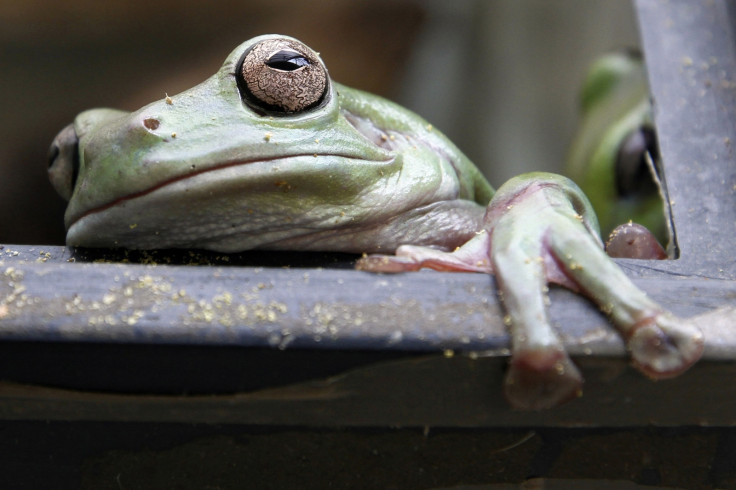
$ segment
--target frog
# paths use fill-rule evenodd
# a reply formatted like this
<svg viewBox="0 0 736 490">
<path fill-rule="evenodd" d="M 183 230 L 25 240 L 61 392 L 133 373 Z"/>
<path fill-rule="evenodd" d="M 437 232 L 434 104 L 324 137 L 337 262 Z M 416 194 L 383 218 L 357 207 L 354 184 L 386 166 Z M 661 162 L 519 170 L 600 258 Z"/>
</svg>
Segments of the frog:
<svg viewBox="0 0 736 490">
<path fill-rule="evenodd" d="M 667 217 L 666 192 L 653 117 L 653 105 L 649 94 L 647 77 L 642 52 L 632 48 L 610 52 L 597 58 L 590 66 L 585 76 L 579 96 L 581 120 L 579 128 L 571 145 L 563 172 L 579 185 L 589 199 L 598 218 L 602 236 L 616 236 L 615 228 L 630 222 L 640 225 L 651 233 L 657 250 L 650 258 L 667 258 L 676 255 L 672 225 Z M 658 244 L 666 244 L 667 252 Z"/>
<path fill-rule="evenodd" d="M 282 35 L 265 35 L 248 40 L 232 51 L 215 75 L 190 90 L 161 99 L 132 112 L 103 108 L 84 111 L 53 140 L 48 174 L 54 187 L 68 201 L 65 216 L 67 246 L 139 249 L 205 249 L 220 252 L 237 252 L 251 249 L 361 253 L 355 268 L 371 273 L 404 273 L 426 268 L 442 271 L 494 274 L 510 334 L 510 356 L 502 390 L 513 408 L 536 410 L 551 408 L 580 396 L 584 379 L 549 321 L 547 310 L 549 284 L 561 285 L 585 295 L 607 313 L 625 340 L 634 366 L 655 380 L 678 375 L 694 364 L 703 352 L 703 334 L 691 320 L 679 318 L 661 307 L 640 290 L 603 251 L 596 216 L 582 190 L 567 177 L 540 171 L 517 176 L 495 190 L 471 161 L 448 138 L 421 117 L 391 101 L 332 81 L 319 54 L 297 39 Z"/>
</svg>

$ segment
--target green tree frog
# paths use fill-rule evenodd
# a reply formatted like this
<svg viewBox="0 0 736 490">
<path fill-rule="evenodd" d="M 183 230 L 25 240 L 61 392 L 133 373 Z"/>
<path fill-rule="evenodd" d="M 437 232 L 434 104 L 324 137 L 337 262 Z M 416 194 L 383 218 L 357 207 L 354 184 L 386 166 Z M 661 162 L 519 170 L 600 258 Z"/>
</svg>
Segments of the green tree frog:
<svg viewBox="0 0 736 490">
<path fill-rule="evenodd" d="M 633 51 L 622 51 L 608 54 L 595 61 L 589 70 L 581 91 L 581 106 L 582 120 L 577 136 L 572 144 L 565 171 L 589 197 L 598 218 L 603 234 L 608 235 L 618 225 L 631 221 L 639 223 L 652 232 L 661 243 L 668 243 L 671 234 L 668 229 L 661 192 L 662 187 L 657 166 L 659 153 L 653 123 L 652 108 L 645 71 L 640 53 Z"/>
<path fill-rule="evenodd" d="M 420 117 L 389 101 L 333 82 L 317 52 L 295 39 L 277 34 L 252 38 L 235 49 L 215 75 L 189 91 L 157 101 L 131 113 L 107 109 L 87 110 L 58 135 L 52 146 L 50 178 L 58 192 L 69 201 L 65 216 L 68 245 L 89 247 L 162 248 L 201 248 L 225 252 L 255 249 L 339 251 L 370 254 L 359 260 L 357 268 L 368 271 L 401 272 L 427 267 L 443 271 L 473 271 L 496 274 L 511 331 L 512 352 L 504 393 L 514 406 L 535 410 L 556 405 L 580 394 L 582 377 L 550 325 L 545 308 L 547 283 L 558 283 L 589 296 L 607 313 L 623 334 L 637 368 L 655 379 L 678 374 L 697 361 L 703 348 L 703 336 L 695 325 L 670 314 L 645 296 L 602 251 L 596 219 L 585 196 L 573 182 L 555 174 L 533 173 L 514 178 L 495 192 L 476 167 L 447 138 Z"/>
</svg>

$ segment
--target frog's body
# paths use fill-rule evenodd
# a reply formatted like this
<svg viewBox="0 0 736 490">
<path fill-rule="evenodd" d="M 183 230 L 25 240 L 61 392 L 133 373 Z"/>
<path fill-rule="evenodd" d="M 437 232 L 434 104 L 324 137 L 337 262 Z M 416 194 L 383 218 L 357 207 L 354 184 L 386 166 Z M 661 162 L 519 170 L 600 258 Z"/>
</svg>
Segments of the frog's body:
<svg viewBox="0 0 736 490">
<path fill-rule="evenodd" d="M 196 247 L 230 252 L 255 248 L 396 253 L 396 256 L 370 256 L 361 260 L 358 268 L 374 271 L 402 271 L 423 268 L 496 272 L 512 328 L 513 354 L 505 391 L 515 405 L 530 408 L 548 407 L 577 395 L 583 381 L 548 323 L 545 307 L 546 282 L 555 282 L 583 291 L 605 307 L 627 338 L 636 362 L 642 370 L 657 378 L 677 374 L 693 364 L 702 350 L 702 335 L 693 325 L 675 318 L 647 299 L 601 251 L 596 220 L 583 193 L 568 179 L 550 174 L 529 174 L 513 179 L 495 193 L 479 171 L 449 140 L 416 115 L 383 99 L 331 82 L 318 54 L 294 39 L 281 36 L 262 36 L 242 44 L 228 57 L 220 71 L 198 87 L 130 113 L 100 109 L 83 113 L 55 140 L 51 178 L 60 193 L 70 199 L 66 215 L 67 243 L 76 246 L 145 248 Z"/>
</svg>

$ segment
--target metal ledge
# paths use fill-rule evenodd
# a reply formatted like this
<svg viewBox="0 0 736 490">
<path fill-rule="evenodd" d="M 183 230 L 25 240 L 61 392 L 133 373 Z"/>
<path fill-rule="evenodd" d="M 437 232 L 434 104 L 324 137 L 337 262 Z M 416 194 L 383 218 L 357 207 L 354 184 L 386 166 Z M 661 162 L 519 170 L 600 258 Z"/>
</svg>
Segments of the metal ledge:
<svg viewBox="0 0 736 490">
<path fill-rule="evenodd" d="M 116 342 L 158 344 L 237 345 L 255 347 L 326 349 L 391 350 L 437 352 L 449 349 L 507 356 L 508 337 L 494 279 L 484 274 L 423 272 L 393 275 L 380 275 L 353 270 L 204 266 L 184 266 L 98 263 L 64 264 L 65 248 L 6 247 L 4 282 L 0 284 L 0 293 L 6 298 L 0 311 L 0 339 L 18 341 Z M 736 296 L 736 280 L 666 275 L 635 278 L 635 283 L 661 304 L 680 316 L 704 315 L 699 320 L 709 340 L 705 356 L 709 359 L 736 359 L 736 334 L 719 323 L 728 320 L 736 311 L 726 307 Z M 550 316 L 573 355 L 625 356 L 623 343 L 603 315 L 591 303 L 560 287 L 550 290 Z M 27 263 L 25 256 L 37 261 L 43 252 L 46 263 Z"/>
</svg>

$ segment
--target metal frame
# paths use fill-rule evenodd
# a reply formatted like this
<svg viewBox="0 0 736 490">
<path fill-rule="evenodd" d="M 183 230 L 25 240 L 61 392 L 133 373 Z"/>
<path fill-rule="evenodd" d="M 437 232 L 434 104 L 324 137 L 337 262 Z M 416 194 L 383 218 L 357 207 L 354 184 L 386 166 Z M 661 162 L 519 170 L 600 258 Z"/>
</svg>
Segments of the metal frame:
<svg viewBox="0 0 736 490">
<path fill-rule="evenodd" d="M 628 367 L 623 344 L 604 317 L 587 301 L 559 288 L 551 291 L 550 315 L 586 377 L 585 397 L 550 412 L 526 413 L 510 410 L 500 393 L 508 340 L 493 278 L 484 275 L 426 272 L 387 276 L 330 268 L 271 268 L 242 265 L 250 263 L 292 264 L 345 263 L 345 256 L 253 253 L 224 258 L 204 253 L 208 267 L 106 263 L 66 263 L 73 252 L 61 247 L 4 246 L 0 257 L 0 419 L 202 422 L 334 426 L 449 426 L 453 427 L 671 425 L 698 424 L 727 425 L 736 424 L 736 385 L 729 381 L 736 373 L 736 262 L 733 251 L 736 223 L 736 43 L 736 12 L 730 2 L 664 2 L 641 0 L 636 2 L 680 257 L 672 261 L 619 261 L 638 285 L 665 306 L 681 316 L 701 315 L 707 344 L 703 362 L 673 381 L 652 383 Z M 192 261 L 189 255 L 162 253 L 157 260 Z M 76 258 L 95 259 L 101 252 L 76 251 Z"/>
</svg>

